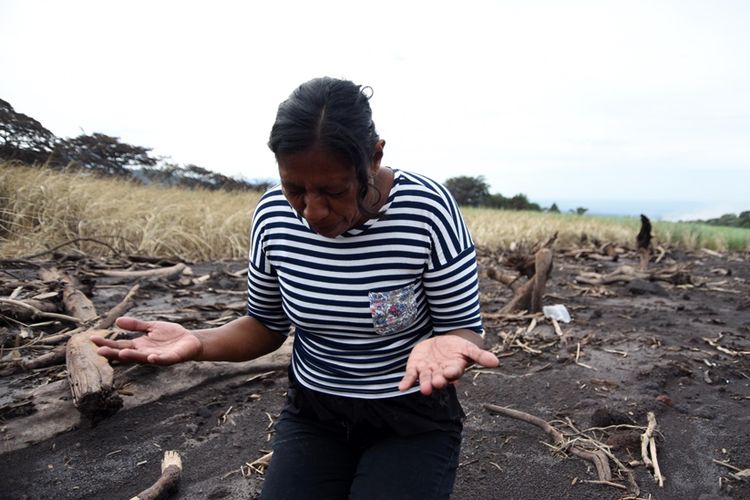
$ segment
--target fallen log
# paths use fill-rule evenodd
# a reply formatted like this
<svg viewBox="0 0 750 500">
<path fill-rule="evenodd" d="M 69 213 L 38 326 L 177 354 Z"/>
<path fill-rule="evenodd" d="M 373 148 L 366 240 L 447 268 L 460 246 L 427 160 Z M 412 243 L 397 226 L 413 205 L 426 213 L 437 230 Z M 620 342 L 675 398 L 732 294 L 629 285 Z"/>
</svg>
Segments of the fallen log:
<svg viewBox="0 0 750 500">
<path fill-rule="evenodd" d="M 123 405 L 122 399 L 113 386 L 114 372 L 107 359 L 96 353 L 97 347 L 89 340 L 93 336 L 105 336 L 110 333 L 106 330 L 88 330 L 75 335 L 67 342 L 65 354 L 67 373 L 74 404 L 78 410 L 94 424 L 116 413 Z"/>
<path fill-rule="evenodd" d="M 166 498 L 178 490 L 182 472 L 182 462 L 179 454 L 175 451 L 166 451 L 161 463 L 161 476 L 154 484 L 131 499 L 132 500 L 157 500 Z"/>
<path fill-rule="evenodd" d="M 75 407 L 93 424 L 116 413 L 122 406 L 122 399 L 115 390 L 113 384 L 113 370 L 108 360 L 96 353 L 96 346 L 89 340 L 93 335 L 106 336 L 110 333 L 104 329 L 89 329 L 72 335 L 67 342 L 64 352 L 68 379 Z M 54 268 L 47 270 L 40 270 L 40 276 L 47 281 L 59 281 L 63 283 L 63 303 L 66 311 L 83 322 L 91 324 L 99 318 L 94 305 L 77 287 L 75 280 Z M 55 361 L 52 356 L 49 361 Z M 110 319 L 105 319 L 102 324 Z"/>
<path fill-rule="evenodd" d="M 66 312 L 84 322 L 96 320 L 97 316 L 95 307 L 91 300 L 82 292 L 78 289 L 75 280 L 55 268 L 40 270 L 40 277 L 45 281 L 59 281 L 64 284 L 63 293 L 63 304 Z"/>
</svg>

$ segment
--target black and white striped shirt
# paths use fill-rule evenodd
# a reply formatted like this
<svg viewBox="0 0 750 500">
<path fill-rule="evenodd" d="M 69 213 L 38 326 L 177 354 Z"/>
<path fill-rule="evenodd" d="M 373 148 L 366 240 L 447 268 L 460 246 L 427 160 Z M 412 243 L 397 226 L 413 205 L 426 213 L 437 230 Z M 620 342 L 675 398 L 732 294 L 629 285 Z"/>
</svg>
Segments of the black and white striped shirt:
<svg viewBox="0 0 750 500">
<path fill-rule="evenodd" d="M 287 335 L 292 324 L 296 327 L 292 364 L 295 378 L 305 387 L 326 393 L 359 398 L 383 398 L 403 394 L 398 389 L 411 350 L 421 340 L 459 328 L 465 328 L 483 334 L 480 316 L 475 248 L 455 201 L 443 186 L 421 175 L 394 170 L 394 183 L 380 218 L 370 220 L 333 239 L 316 234 L 286 200 L 279 187 L 273 188 L 262 197 L 253 215 L 248 278 L 248 313 L 272 330 Z"/>
</svg>

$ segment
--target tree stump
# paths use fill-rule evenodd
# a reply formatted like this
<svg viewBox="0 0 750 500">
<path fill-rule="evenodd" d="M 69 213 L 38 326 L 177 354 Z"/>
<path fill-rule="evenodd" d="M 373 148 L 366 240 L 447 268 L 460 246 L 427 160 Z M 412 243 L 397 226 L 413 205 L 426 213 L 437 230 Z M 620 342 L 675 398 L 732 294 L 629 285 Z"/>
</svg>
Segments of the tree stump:
<svg viewBox="0 0 750 500">
<path fill-rule="evenodd" d="M 500 310 L 500 314 L 508 314 L 525 310 L 531 313 L 542 312 L 542 305 L 546 284 L 552 269 L 553 259 L 553 252 L 551 248 L 557 238 L 556 234 L 540 245 L 535 245 L 536 250 L 532 257 L 526 257 L 511 259 L 514 263 L 513 265 L 521 274 L 529 277 L 528 281 L 524 282 L 519 281 L 520 277 L 505 273 L 494 268 L 490 268 L 486 271 L 488 276 L 504 284 L 513 290 L 513 298 Z"/>
<path fill-rule="evenodd" d="M 640 216 L 641 222 L 641 227 L 636 239 L 637 247 L 640 258 L 640 271 L 647 271 L 651 251 L 652 227 L 649 219 L 645 215 L 641 214 Z"/>
</svg>

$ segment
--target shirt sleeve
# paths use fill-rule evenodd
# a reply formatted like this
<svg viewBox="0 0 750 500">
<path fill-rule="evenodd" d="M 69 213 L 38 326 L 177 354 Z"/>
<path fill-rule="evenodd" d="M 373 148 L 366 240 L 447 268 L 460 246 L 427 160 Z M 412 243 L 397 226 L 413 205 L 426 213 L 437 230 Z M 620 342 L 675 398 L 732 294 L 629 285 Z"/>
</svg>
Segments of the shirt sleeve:
<svg viewBox="0 0 750 500">
<path fill-rule="evenodd" d="M 479 287 L 475 247 L 456 202 L 446 189 L 440 185 L 439 189 L 443 203 L 434 207 L 432 219 L 432 246 L 430 259 L 423 277 L 424 288 L 431 314 L 435 333 L 440 334 L 457 329 L 469 329 L 483 336 L 484 332 L 481 321 L 479 295 Z"/>
<path fill-rule="evenodd" d="M 288 335 L 291 323 L 283 310 L 278 278 L 273 268 L 266 257 L 264 245 L 266 240 L 267 221 L 273 216 L 272 212 L 274 208 L 272 203 L 264 203 L 264 199 L 261 199 L 253 215 L 250 239 L 250 250 L 247 279 L 247 314 L 255 318 L 270 330 L 284 335 Z"/>
</svg>

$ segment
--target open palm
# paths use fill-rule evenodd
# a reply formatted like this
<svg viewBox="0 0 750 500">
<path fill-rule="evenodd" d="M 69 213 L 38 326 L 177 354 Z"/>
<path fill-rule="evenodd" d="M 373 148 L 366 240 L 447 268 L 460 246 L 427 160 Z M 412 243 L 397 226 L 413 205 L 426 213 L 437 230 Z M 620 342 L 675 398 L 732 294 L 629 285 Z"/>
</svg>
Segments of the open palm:
<svg viewBox="0 0 750 500">
<path fill-rule="evenodd" d="M 441 335 L 422 341 L 413 348 L 407 362 L 406 373 L 399 385 L 399 389 L 403 391 L 408 389 L 418 382 L 422 393 L 429 396 L 433 389 L 442 389 L 452 382 L 460 378 L 469 364 L 476 363 L 486 367 L 496 367 L 499 362 L 497 357 L 488 351 L 482 349 L 468 340 L 456 335 Z"/>
<path fill-rule="evenodd" d="M 117 326 L 126 330 L 141 332 L 147 334 L 130 340 L 111 340 L 100 337 L 92 337 L 92 341 L 98 346 L 97 353 L 105 357 L 123 361 L 167 365 L 195 359 L 201 350 L 201 342 L 196 336 L 180 325 L 175 323 L 159 321 L 144 321 L 127 317 L 122 317 L 117 319 Z"/>
</svg>

